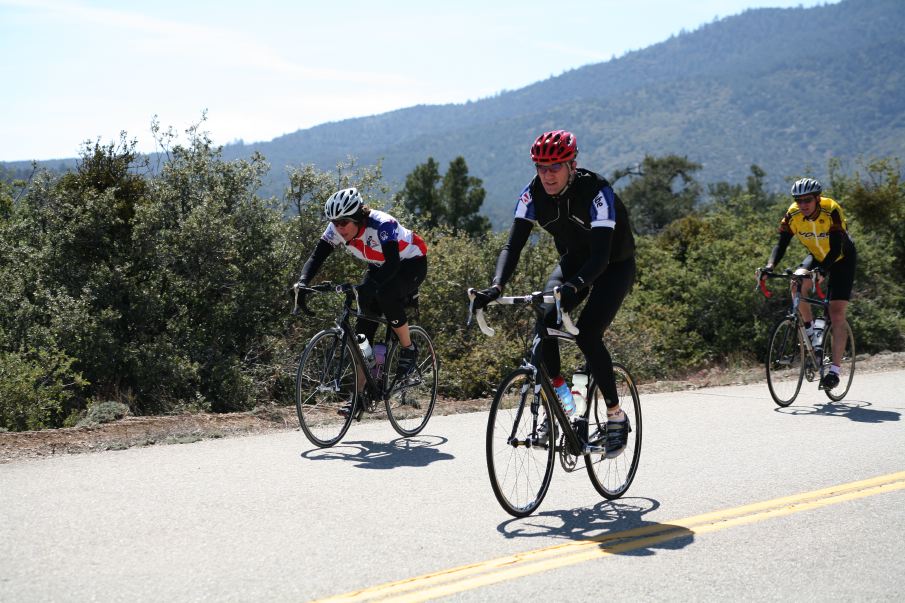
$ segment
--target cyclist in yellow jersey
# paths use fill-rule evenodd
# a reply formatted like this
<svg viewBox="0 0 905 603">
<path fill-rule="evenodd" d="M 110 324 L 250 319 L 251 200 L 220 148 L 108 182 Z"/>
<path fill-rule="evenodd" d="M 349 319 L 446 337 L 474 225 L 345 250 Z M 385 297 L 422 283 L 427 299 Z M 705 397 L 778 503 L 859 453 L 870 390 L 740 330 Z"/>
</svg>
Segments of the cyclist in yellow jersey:
<svg viewBox="0 0 905 603">
<path fill-rule="evenodd" d="M 850 299 L 853 285 L 856 261 L 855 245 L 846 229 L 846 224 L 842 208 L 837 202 L 830 198 L 821 196 L 822 188 L 820 182 L 811 178 L 803 178 L 796 181 L 791 191 L 794 201 L 780 223 L 778 240 L 764 269 L 770 272 L 783 257 L 787 247 L 794 235 L 809 251 L 799 268 L 810 270 L 817 269 L 819 273 L 818 282 L 823 282 L 825 277 L 829 275 L 829 313 L 832 326 L 832 364 L 829 372 L 823 377 L 822 385 L 829 390 L 838 385 L 841 359 L 847 336 L 846 310 Z M 809 337 L 813 335 L 811 304 L 803 303 L 798 308 Z M 802 285 L 805 291 L 812 287 L 811 279 L 804 279 Z"/>
</svg>

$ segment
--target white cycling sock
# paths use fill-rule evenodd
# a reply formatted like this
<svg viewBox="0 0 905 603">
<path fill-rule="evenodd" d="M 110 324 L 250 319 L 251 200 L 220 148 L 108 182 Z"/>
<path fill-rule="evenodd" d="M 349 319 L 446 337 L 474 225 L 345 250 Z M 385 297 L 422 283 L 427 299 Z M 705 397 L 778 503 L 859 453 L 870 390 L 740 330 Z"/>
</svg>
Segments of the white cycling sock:
<svg viewBox="0 0 905 603">
<path fill-rule="evenodd" d="M 620 407 L 612 413 L 610 409 L 607 409 L 607 421 L 618 422 L 624 422 L 627 418 L 625 414 Z"/>
<path fill-rule="evenodd" d="M 841 367 L 835 364 L 830 366 L 830 372 L 834 373 L 838 376 L 839 375 L 841 371 Z"/>
</svg>

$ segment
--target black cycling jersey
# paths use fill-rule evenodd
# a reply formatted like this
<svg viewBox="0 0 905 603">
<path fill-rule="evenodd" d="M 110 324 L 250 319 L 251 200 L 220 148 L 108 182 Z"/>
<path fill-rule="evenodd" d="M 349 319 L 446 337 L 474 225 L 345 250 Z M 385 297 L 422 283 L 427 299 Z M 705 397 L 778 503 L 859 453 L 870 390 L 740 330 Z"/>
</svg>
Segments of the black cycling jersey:
<svg viewBox="0 0 905 603">
<path fill-rule="evenodd" d="M 560 255 L 560 264 L 569 278 L 569 282 L 580 289 L 592 283 L 606 268 L 607 264 L 623 261 L 634 257 L 635 245 L 626 208 L 607 180 L 594 172 L 579 168 L 564 194 L 554 197 L 546 193 L 538 177 L 534 178 L 524 190 L 518 200 L 509 239 L 500 254 L 493 283 L 502 286 L 508 281 L 514 271 L 534 224 L 538 224 L 553 236 L 555 245 Z"/>
</svg>

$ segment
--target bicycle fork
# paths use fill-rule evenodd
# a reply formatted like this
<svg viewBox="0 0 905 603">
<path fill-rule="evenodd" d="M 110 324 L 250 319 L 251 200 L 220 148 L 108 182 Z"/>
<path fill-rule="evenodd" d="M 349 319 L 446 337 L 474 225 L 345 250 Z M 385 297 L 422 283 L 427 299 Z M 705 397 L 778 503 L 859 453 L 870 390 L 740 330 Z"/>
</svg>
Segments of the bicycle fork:
<svg viewBox="0 0 905 603">
<path fill-rule="evenodd" d="M 507 444 L 515 448 L 520 447 L 537 447 L 546 449 L 545 438 L 538 438 L 538 417 L 540 406 L 540 385 L 535 385 L 533 389 L 530 382 L 526 382 L 520 388 L 520 399 L 511 431 L 507 440 Z M 529 432 L 525 435 L 525 439 L 519 439 L 518 431 L 527 406 L 531 415 L 531 427 Z M 528 401 L 529 395 L 531 398 L 530 405 Z"/>
</svg>

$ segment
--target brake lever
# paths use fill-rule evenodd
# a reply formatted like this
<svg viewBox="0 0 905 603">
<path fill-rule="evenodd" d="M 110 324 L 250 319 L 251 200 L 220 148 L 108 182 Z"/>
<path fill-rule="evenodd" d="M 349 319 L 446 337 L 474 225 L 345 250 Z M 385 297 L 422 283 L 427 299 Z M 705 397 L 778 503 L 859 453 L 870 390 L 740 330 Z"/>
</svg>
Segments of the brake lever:
<svg viewBox="0 0 905 603">
<path fill-rule="evenodd" d="M 579 330 L 574 324 L 569 315 L 562 310 L 561 303 L 561 294 L 562 286 L 558 286 L 553 288 L 553 293 L 557 314 L 557 322 L 563 325 L 564 329 L 569 333 L 578 336 Z"/>
</svg>

